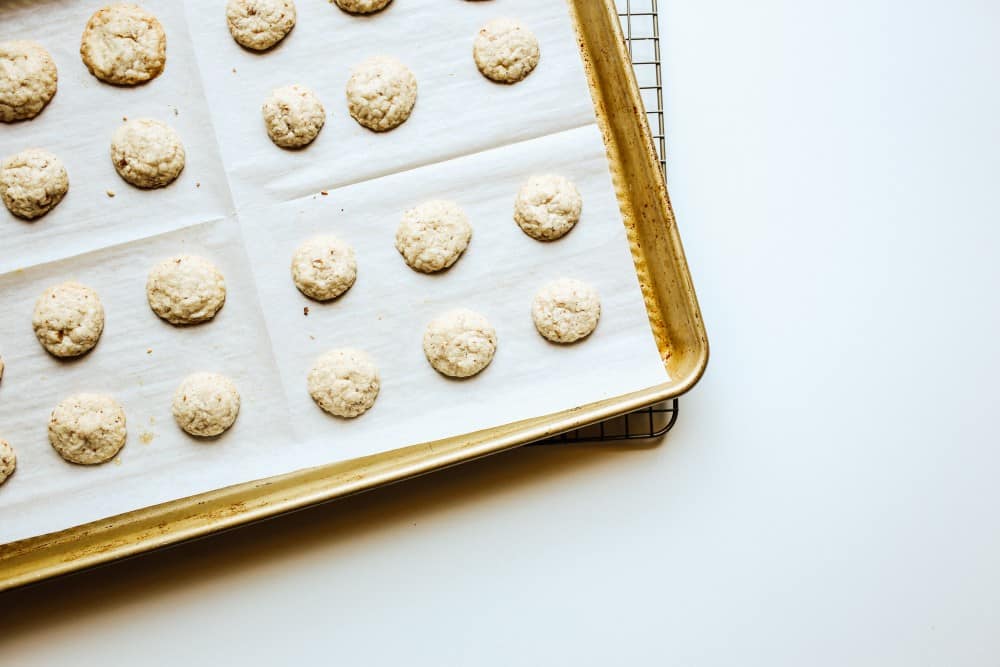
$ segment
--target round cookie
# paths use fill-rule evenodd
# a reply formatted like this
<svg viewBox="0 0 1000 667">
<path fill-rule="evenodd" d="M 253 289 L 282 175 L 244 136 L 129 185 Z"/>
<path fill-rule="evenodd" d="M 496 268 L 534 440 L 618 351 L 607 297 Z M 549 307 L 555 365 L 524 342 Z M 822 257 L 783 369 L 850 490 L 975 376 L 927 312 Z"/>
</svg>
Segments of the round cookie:
<svg viewBox="0 0 1000 667">
<path fill-rule="evenodd" d="M 344 11 L 356 14 L 368 14 L 380 11 L 390 4 L 391 0 L 330 0 Z"/>
<path fill-rule="evenodd" d="M 415 105 L 417 97 L 417 81 L 412 72 L 402 63 L 394 58 L 386 56 L 375 56 L 364 61 L 354 68 L 346 87 L 347 100 L 350 114 L 359 124 L 373 131 L 381 132 L 394 129 L 406 121 L 410 116 Z"/>
<path fill-rule="evenodd" d="M 296 22 L 296 9 L 293 0 L 228 0 L 226 7 L 226 19 L 231 34 L 236 42 L 247 48 L 255 50 L 266 50 L 279 42 L 292 30 Z"/>
<path fill-rule="evenodd" d="M 328 235 L 314 238 L 306 241 L 299 246 L 292 257 L 291 272 L 295 285 L 306 296 L 318 301 L 328 301 L 337 298 L 352 287 L 357 277 L 357 264 L 353 248 L 333 235 Z"/>
<path fill-rule="evenodd" d="M 33 329 L 40 344 L 52 355 L 63 358 L 80 356 L 93 348 L 99 340 L 103 331 L 105 319 L 104 309 L 98 294 L 90 288 L 75 282 L 67 282 L 46 289 L 36 302 L 32 319 Z"/>
<path fill-rule="evenodd" d="M 224 277 L 213 263 L 202 257 L 190 255 L 179 255 L 164 260 L 152 268 L 148 276 L 146 288 L 148 302 L 152 310 L 161 318 L 175 325 L 197 324 L 212 319 L 225 303 L 226 289 Z"/>
<path fill-rule="evenodd" d="M 498 18 L 490 21 L 481 28 L 474 41 L 473 52 L 474 59 L 482 74 L 493 81 L 510 84 L 518 82 L 528 76 L 536 67 L 540 59 L 540 50 L 538 40 L 532 32 L 512 19 Z"/>
<path fill-rule="evenodd" d="M 369 410 L 373 405 L 380 391 L 380 380 L 377 367 L 369 355 L 361 350 L 346 348 L 332 350 L 319 357 L 314 363 L 308 375 L 308 389 L 311 397 L 322 410 L 339 417 L 348 418 L 357 417 Z"/>
<path fill-rule="evenodd" d="M 457 309 L 443 314 L 431 321 L 426 328 L 423 340 L 423 349 L 430 364 L 441 374 L 456 378 L 464 378 L 476 375 L 488 366 L 493 359 L 497 346 L 497 338 L 495 329 L 483 315 L 467 309 Z"/>
<path fill-rule="evenodd" d="M 532 318 L 536 328 L 543 337 L 555 343 L 573 343 L 588 336 L 596 329 L 601 313 L 600 297 L 595 289 L 582 281 L 566 278 L 561 278 L 542 287 L 535 296 L 532 306 Z"/>
<path fill-rule="evenodd" d="M 464 211 L 454 202 L 443 200 L 433 200 L 422 204 L 404 213 L 396 233 L 395 246 L 409 266 L 414 269 L 426 273 L 432 273 L 446 269 L 453 265 L 468 247 L 472 234 L 472 228 Z"/>
<path fill-rule="evenodd" d="M 166 58 L 166 37 L 163 27 L 157 18 L 138 5 L 122 3 L 105 6 L 93 14 L 86 25 L 81 40 L 80 55 L 91 74 L 103 81 L 118 85 L 134 85 L 148 81 L 158 76 L 164 69 Z"/>
<path fill-rule="evenodd" d="M 536 240 L 547 241 L 559 239 L 570 231 L 579 221 L 582 210 L 582 198 L 575 184 L 561 176 L 553 174 L 531 176 L 521 187 L 515 202 L 514 219 L 524 232 Z"/>
<path fill-rule="evenodd" d="M 57 92 L 58 75 L 55 63 L 45 48 L 35 42 L 24 40 L 0 42 L 0 121 L 8 123 L 32 118 L 38 115 Z"/>
<path fill-rule="evenodd" d="M 185 149 L 177 132 L 165 123 L 153 119 L 141 118 L 127 121 L 116 130 L 112 138 L 110 154 L 114 165 L 120 176 L 129 183 L 138 187 L 147 189 L 165 187 L 177 178 L 185 166 Z"/>
<path fill-rule="evenodd" d="M 312 90 L 304 86 L 294 84 L 273 90 L 262 106 L 263 116 L 268 135 L 275 144 L 284 148 L 301 148 L 313 142 L 325 124 L 326 116 L 324 107 Z"/>
<path fill-rule="evenodd" d="M 7 441 L 0 439 L 0 486 L 14 473 L 16 467 L 16 456 L 14 450 Z"/>
<path fill-rule="evenodd" d="M 121 407 L 110 395 L 82 393 L 66 398 L 56 406 L 50 417 L 48 428 L 50 444 L 65 460 L 73 463 L 89 465 L 103 463 L 111 459 L 119 452 L 126 442 L 126 417 Z"/>
<path fill-rule="evenodd" d="M 61 160 L 53 154 L 42 149 L 30 148 L 8 157 L 0 165 L 0 198 L 11 213 L 22 218 L 30 220 L 42 216 L 57 205 L 67 193 L 69 185 L 67 172 Z"/>
<path fill-rule="evenodd" d="M 172 412 L 178 426 L 188 434 L 199 437 L 212 437 L 220 435 L 231 427 L 237 418 L 240 408 L 240 395 L 234 383 L 227 377 L 216 373 L 201 372 L 190 375 L 183 380 L 174 393 L 172 405 Z"/>
</svg>

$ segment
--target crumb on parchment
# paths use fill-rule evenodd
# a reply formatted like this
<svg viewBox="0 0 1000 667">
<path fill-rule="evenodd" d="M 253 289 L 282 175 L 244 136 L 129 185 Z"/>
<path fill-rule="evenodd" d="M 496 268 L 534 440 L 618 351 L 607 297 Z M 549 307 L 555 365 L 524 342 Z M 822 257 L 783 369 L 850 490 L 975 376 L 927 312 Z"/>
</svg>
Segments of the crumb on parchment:
<svg viewBox="0 0 1000 667">
<path fill-rule="evenodd" d="M 106 191 L 106 195 L 110 198 L 114 198 L 116 195 L 115 191 L 109 189 L 107 190 Z"/>
</svg>

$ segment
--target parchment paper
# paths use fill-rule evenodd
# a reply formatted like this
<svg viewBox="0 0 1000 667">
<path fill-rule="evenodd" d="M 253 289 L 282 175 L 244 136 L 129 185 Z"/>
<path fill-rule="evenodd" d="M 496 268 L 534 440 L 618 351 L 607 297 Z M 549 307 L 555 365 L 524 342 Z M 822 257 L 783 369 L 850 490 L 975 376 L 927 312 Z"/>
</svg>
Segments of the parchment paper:
<svg viewBox="0 0 1000 667">
<path fill-rule="evenodd" d="M 4 317 L 0 318 L 0 339 L 6 368 L 0 388 L 0 436 L 12 443 L 18 458 L 17 472 L 0 489 L 0 542 L 55 530 L 124 511 L 261 476 L 267 457 L 279 452 L 288 432 L 287 412 L 243 248 L 235 219 L 216 221 L 0 276 Z M 129 440 L 115 461 L 99 466 L 78 466 L 64 462 L 47 442 L 47 416 L 59 401 L 76 392 L 111 393 L 125 408 Z M 150 266 L 174 253 L 200 254 L 214 261 L 226 277 L 228 301 L 210 325 L 178 328 L 160 320 L 146 303 L 145 280 Z M 98 291 L 106 312 L 105 330 L 98 345 L 87 355 L 67 363 L 50 356 L 39 346 L 30 324 L 35 300 L 46 287 L 67 280 L 78 280 Z M 216 440 L 194 440 L 178 429 L 171 414 L 171 396 L 182 378 L 203 369 L 230 375 L 241 392 L 242 407 L 234 428 Z"/>
<path fill-rule="evenodd" d="M 263 54 L 249 52 L 234 42 L 222 17 L 221 2 L 186 2 L 206 90 L 237 205 L 283 201 L 319 191 L 594 122 L 594 115 L 575 35 L 563 0 L 509 0 L 482 2 L 463 0 L 397 0 L 388 11 L 365 17 L 347 15 L 325 0 L 296 2 L 298 19 L 295 29 L 273 50 Z M 372 133 L 355 122 L 348 114 L 344 89 L 352 67 L 372 55 L 392 55 L 406 64 L 418 79 L 418 100 L 411 119 L 394 131 L 382 134 Z M 513 87 L 492 83 L 480 74 L 472 58 L 472 41 L 483 23 L 498 16 L 517 17 L 533 30 L 541 43 L 542 61 L 535 73 Z M 276 151 L 263 128 L 260 107 L 273 87 L 300 83 L 313 89 L 328 111 L 327 125 L 306 153 Z"/>
<path fill-rule="evenodd" d="M 222 217 L 232 212 L 231 201 L 187 28 L 182 3 L 165 1 L 143 3 L 159 18 L 168 36 L 168 58 L 164 74 L 137 88 L 117 87 L 102 83 L 89 73 L 79 55 L 80 36 L 87 20 L 101 3 L 52 0 L 0 0 L 0 41 L 31 38 L 46 47 L 55 59 L 59 75 L 58 92 L 42 113 L 33 120 L 0 125 L 0 156 L 4 157 L 28 147 L 43 147 L 61 157 L 69 174 L 70 190 L 62 202 L 43 218 L 27 223 L 0 207 L 0 272 L 72 255 Z M 125 117 L 152 117 L 174 126 L 186 147 L 186 167 L 177 180 L 167 188 L 143 191 L 122 181 L 109 158 L 111 136 Z"/>
<path fill-rule="evenodd" d="M 388 11 L 371 18 L 350 17 L 324 2 L 299 2 L 299 24 L 282 46 L 262 55 L 236 47 L 226 30 L 221 3 L 187 2 L 187 23 L 178 2 L 145 2 L 168 30 L 168 67 L 162 78 L 133 90 L 108 87 L 89 76 L 75 51 L 90 5 L 59 0 L 37 3 L 0 1 L 0 39 L 35 37 L 51 49 L 60 69 L 60 93 L 36 121 L 0 126 L 0 154 L 39 144 L 62 156 L 70 173 L 71 194 L 52 214 L 30 224 L 0 213 L 0 351 L 8 366 L 0 388 L 0 435 L 15 445 L 19 471 L 0 490 L 0 543 L 232 484 L 532 417 L 643 388 L 668 379 L 649 328 L 568 15 L 562 1 L 453 2 L 444 10 L 439 0 L 397 0 Z M 110 391 L 125 405 L 130 438 L 116 462 L 88 469 L 63 462 L 46 441 L 47 416 L 58 401 L 76 391 Z M 207 255 L 219 264 L 227 278 L 227 305 L 209 325 L 178 329 L 159 320 L 145 304 L 145 277 L 154 261 L 180 251 Z M 342 89 L 351 65 L 370 53 L 393 52 L 415 69 L 421 96 L 412 119 L 395 132 L 379 135 L 359 128 L 347 113 Z M 119 180 L 107 156 L 109 137 L 123 114 L 161 116 L 179 129 L 187 147 L 188 165 L 178 182 L 161 191 L 141 192 Z M 29 324 L 34 301 L 45 287 L 72 278 L 97 289 L 108 313 L 106 330 L 96 350 L 74 362 L 56 361 L 37 344 Z M 467 210 L 474 228 L 473 243 L 458 264 L 443 274 L 428 276 L 409 270 L 392 245 L 402 210 L 436 197 L 454 199 Z M 351 345 L 366 349 L 378 360 L 383 389 L 373 410 L 357 420 L 338 420 L 318 410 L 307 394 L 304 377 L 313 359 L 328 348 Z M 445 379 L 428 366 L 421 348 L 422 329 L 435 314 L 460 305 L 485 313 L 498 330 L 499 349 L 492 366 L 465 382 Z M 210 369 L 233 376 L 244 400 L 235 428 L 216 441 L 196 441 L 181 433 L 169 415 L 172 392 L 186 373 Z M 596 333 L 580 345 L 556 346 L 537 335 L 530 318 L 531 298 L 540 285 L 565 275 L 590 281 L 602 293 L 603 317 Z M 548 170 L 564 174 L 579 184 L 585 211 L 578 227 L 559 242 L 541 244 L 524 235 L 512 220 L 513 198 L 527 175 Z M 478 26 L 500 15 L 516 16 L 538 33 L 544 54 L 538 70 L 516 87 L 491 84 L 477 72 L 469 51 Z M 359 282 L 332 305 L 312 302 L 297 292 L 289 276 L 290 256 L 299 242 L 319 233 L 336 233 L 356 247 Z M 272 86 L 296 82 L 315 86 L 331 116 L 317 143 L 304 151 L 284 152 L 270 143 L 260 121 L 259 104 Z"/>
<path fill-rule="evenodd" d="M 320 463 L 332 451 L 353 456 L 370 453 L 372 445 L 415 436 L 419 442 L 556 411 L 656 384 L 667 379 L 649 328 L 597 127 L 590 126 L 410 171 L 242 214 L 244 229 L 268 328 L 276 344 L 275 351 L 297 436 L 318 445 L 304 449 L 303 464 Z M 449 271 L 431 276 L 410 270 L 394 247 L 394 235 L 402 211 L 430 198 L 449 198 L 459 203 L 471 218 L 474 238 L 464 256 Z M 381 395 L 370 413 L 351 422 L 331 418 L 315 408 L 306 390 L 306 375 L 315 357 L 331 347 L 365 348 L 376 358 L 383 378 Z M 423 327 L 437 314 L 455 307 L 469 307 L 486 315 L 497 329 L 499 344 L 494 362 L 481 374 L 469 380 L 448 380 L 437 374 L 423 357 Z M 513 197 L 524 178 L 535 170 L 560 172 L 575 181 L 585 197 L 584 214 L 576 229 L 557 243 L 540 243 L 525 235 L 512 220 Z M 589 281 L 602 295 L 603 316 L 597 331 L 584 343 L 566 346 L 547 343 L 535 330 L 529 313 L 533 295 L 544 283 L 566 275 Z M 359 264 L 359 280 L 345 296 L 330 304 L 318 304 L 300 295 L 289 277 L 288 262 L 268 258 L 290 258 L 300 241 L 321 233 L 335 233 L 355 247 Z"/>
</svg>

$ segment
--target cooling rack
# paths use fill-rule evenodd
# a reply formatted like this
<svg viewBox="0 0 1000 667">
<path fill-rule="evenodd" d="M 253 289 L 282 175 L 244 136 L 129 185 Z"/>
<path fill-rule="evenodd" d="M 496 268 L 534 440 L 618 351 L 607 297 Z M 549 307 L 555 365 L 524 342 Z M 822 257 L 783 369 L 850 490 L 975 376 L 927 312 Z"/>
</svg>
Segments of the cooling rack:
<svg viewBox="0 0 1000 667">
<path fill-rule="evenodd" d="M 645 105 L 647 119 L 651 127 L 655 146 L 662 170 L 666 179 L 665 148 L 665 127 L 657 0 L 617 0 L 617 7 L 627 45 Z M 675 425 L 679 412 L 679 400 L 675 399 L 603 423 L 597 424 L 553 438 L 545 443 L 567 443 L 655 439 L 666 434 Z"/>
</svg>

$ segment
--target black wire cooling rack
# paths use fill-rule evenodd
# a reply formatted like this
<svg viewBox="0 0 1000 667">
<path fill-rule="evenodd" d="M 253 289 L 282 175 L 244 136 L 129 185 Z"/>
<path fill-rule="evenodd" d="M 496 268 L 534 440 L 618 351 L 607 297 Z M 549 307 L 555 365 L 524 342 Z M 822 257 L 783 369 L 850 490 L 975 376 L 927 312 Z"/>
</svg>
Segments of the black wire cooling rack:
<svg viewBox="0 0 1000 667">
<path fill-rule="evenodd" d="M 623 31 L 642 95 L 660 163 L 666 179 L 665 148 L 665 127 L 657 0 L 616 0 Z M 549 439 L 546 443 L 567 443 L 655 439 L 666 434 L 675 425 L 679 412 L 679 400 L 674 399 L 636 412 Z"/>
</svg>

